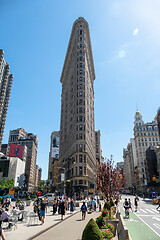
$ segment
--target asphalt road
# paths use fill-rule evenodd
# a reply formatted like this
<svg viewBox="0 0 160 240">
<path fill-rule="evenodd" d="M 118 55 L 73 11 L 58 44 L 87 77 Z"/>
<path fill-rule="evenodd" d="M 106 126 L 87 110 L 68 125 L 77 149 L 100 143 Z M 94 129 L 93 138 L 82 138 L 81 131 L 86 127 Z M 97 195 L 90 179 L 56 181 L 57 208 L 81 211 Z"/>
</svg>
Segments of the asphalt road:
<svg viewBox="0 0 160 240">
<path fill-rule="evenodd" d="M 132 208 L 133 212 L 134 213 L 130 212 L 130 218 L 129 220 L 125 219 L 125 222 L 128 228 L 129 232 L 131 231 L 132 233 L 134 227 L 134 223 L 135 225 L 137 221 L 137 225 L 134 230 L 136 232 L 130 235 L 135 236 L 131 238 L 134 239 L 132 240 L 137 239 L 138 231 L 140 231 L 139 234 L 143 235 L 144 236 L 148 238 L 146 239 L 160 239 L 160 212 L 156 210 L 156 208 L 158 205 L 153 204 L 151 199 L 147 199 L 143 200 L 142 198 L 139 198 L 138 206 L 138 210 L 139 211 L 135 212 L 134 203 L 134 196 L 128 195 L 123 195 L 122 198 L 122 200 L 120 204 L 120 211 L 121 211 L 123 215 L 124 213 L 123 203 L 125 198 L 130 198 L 131 200 L 132 205 L 133 209 Z M 146 225 L 145 228 L 146 228 L 146 232 L 145 233 L 144 224 Z M 143 224 L 143 228 L 142 230 L 142 226 Z"/>
</svg>

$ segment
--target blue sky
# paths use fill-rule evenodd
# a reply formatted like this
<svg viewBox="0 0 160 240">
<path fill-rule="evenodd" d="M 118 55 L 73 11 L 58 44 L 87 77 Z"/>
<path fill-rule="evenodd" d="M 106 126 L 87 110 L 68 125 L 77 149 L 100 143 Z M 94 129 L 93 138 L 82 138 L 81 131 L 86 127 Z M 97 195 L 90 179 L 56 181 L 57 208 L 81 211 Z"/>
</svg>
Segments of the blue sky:
<svg viewBox="0 0 160 240">
<path fill-rule="evenodd" d="M 22 127 L 28 132 L 32 132 L 38 136 L 39 142 L 37 164 L 43 168 L 43 178 L 47 179 L 50 142 L 50 136 L 52 131 L 59 130 L 60 126 L 61 88 L 60 78 L 73 23 L 80 16 L 84 17 L 89 23 L 96 78 L 94 83 L 95 97 L 95 122 L 96 130 L 101 130 L 101 145 L 104 157 L 109 158 L 112 153 L 115 162 L 122 160 L 122 149 L 126 147 L 131 137 L 133 137 L 133 127 L 134 115 L 137 109 L 137 104 L 145 122 L 153 120 L 159 107 L 160 85 L 160 62 L 159 58 L 160 54 L 160 0 L 120 0 L 122 1 L 114 0 L 110 1 L 102 0 L 89 0 L 85 1 L 65 0 L 58 1 L 50 0 L 0 0 L 0 49 L 4 49 L 5 55 L 5 60 L 10 64 L 10 71 L 14 77 L 3 140 L 3 143 L 7 143 L 10 130 Z"/>
</svg>

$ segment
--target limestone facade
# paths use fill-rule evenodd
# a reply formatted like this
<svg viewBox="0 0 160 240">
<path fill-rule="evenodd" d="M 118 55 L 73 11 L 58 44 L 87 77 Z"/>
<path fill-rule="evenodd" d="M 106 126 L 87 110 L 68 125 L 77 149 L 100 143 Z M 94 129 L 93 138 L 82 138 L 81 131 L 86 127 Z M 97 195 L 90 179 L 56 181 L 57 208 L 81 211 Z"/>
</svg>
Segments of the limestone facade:
<svg viewBox="0 0 160 240">
<path fill-rule="evenodd" d="M 78 18 L 74 23 L 65 60 L 61 77 L 62 88 L 61 103 L 61 112 L 60 135 L 60 151 L 59 162 L 60 172 L 65 171 L 65 179 L 70 181 L 70 188 L 72 193 L 76 192 L 78 193 L 85 192 L 86 195 L 90 186 L 94 181 L 94 175 L 96 168 L 95 134 L 94 109 L 94 82 L 95 76 L 92 53 L 89 29 L 87 21 L 83 18 Z"/>
</svg>

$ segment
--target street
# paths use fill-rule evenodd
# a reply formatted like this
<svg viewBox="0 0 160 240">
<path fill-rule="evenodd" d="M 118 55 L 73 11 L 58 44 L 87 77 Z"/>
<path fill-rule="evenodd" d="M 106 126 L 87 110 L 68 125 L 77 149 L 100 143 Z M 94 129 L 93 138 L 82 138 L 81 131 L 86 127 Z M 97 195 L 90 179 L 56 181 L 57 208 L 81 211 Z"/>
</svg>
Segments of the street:
<svg viewBox="0 0 160 240">
<path fill-rule="evenodd" d="M 142 198 L 139 198 L 138 206 L 138 210 L 139 211 L 135 212 L 134 203 L 134 196 L 128 195 L 123 195 L 119 207 L 120 207 L 120 211 L 124 217 L 124 212 L 123 203 L 125 198 L 129 199 L 130 197 L 132 203 L 133 211 L 134 212 L 130 211 L 130 218 L 128 219 L 124 219 L 125 223 L 126 224 L 132 239 L 132 240 L 137 239 L 152 239 L 156 240 L 160 239 L 160 212 L 156 210 L 157 205 L 153 204 L 151 199 L 146 198 L 144 201 Z"/>
</svg>

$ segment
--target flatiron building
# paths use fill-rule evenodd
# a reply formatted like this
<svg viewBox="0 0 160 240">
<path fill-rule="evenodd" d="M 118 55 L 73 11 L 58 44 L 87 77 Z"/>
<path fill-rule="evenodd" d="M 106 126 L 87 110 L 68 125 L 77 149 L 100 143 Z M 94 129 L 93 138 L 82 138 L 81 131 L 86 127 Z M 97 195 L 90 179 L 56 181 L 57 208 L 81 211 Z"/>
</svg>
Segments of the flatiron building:
<svg viewBox="0 0 160 240">
<path fill-rule="evenodd" d="M 96 170 L 96 161 L 95 138 L 94 104 L 94 88 L 95 72 L 94 68 L 91 44 L 88 22 L 84 18 L 80 17 L 74 22 L 65 59 L 65 60 L 60 81 L 62 84 L 61 107 L 60 139 L 59 166 L 59 184 L 60 182 L 60 174 L 65 173 L 66 193 L 70 194 L 77 193 L 79 194 L 83 192 L 86 196 L 88 194 L 88 190 L 94 183 L 94 178 Z M 58 185 L 63 189 L 63 183 Z"/>
</svg>

